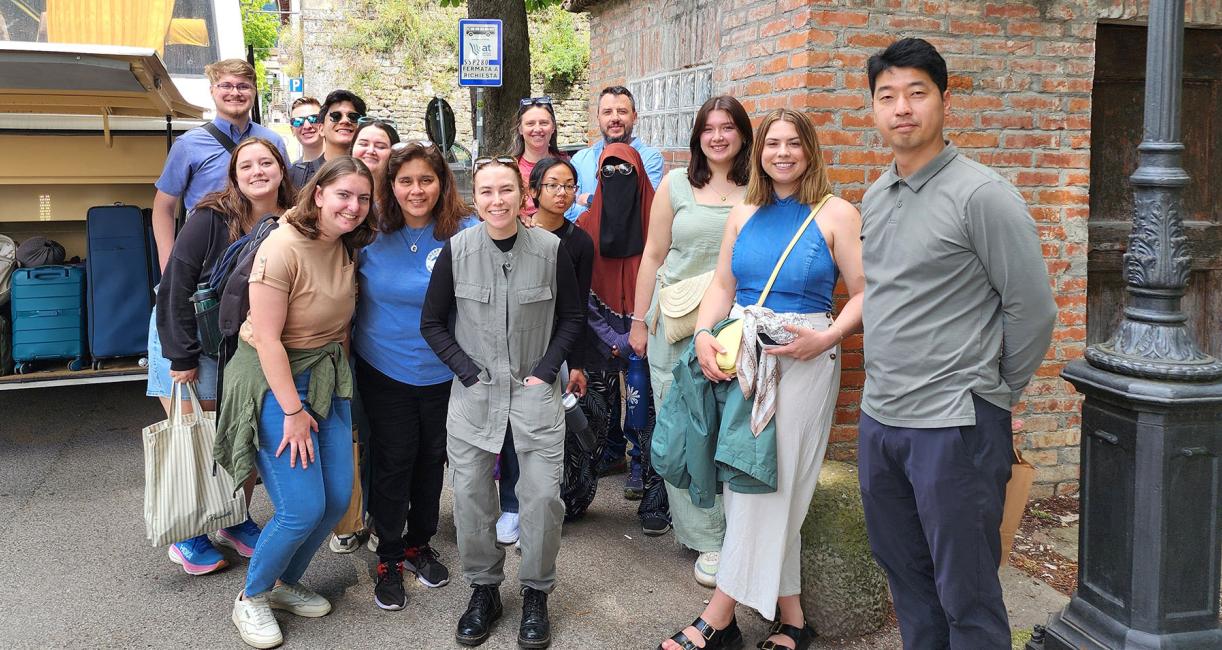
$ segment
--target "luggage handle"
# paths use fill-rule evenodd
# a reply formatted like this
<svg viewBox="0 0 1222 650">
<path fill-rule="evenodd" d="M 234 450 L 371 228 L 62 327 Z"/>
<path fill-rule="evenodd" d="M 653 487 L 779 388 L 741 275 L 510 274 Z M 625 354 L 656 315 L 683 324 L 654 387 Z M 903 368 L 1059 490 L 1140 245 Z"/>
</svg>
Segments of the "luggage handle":
<svg viewBox="0 0 1222 650">
<path fill-rule="evenodd" d="M 69 276 L 68 268 L 56 266 L 46 266 L 44 267 L 37 267 L 29 272 L 29 277 L 36 279 L 49 279 L 65 277 Z"/>
<path fill-rule="evenodd" d="M 63 310 L 54 309 L 52 310 L 39 310 L 23 311 L 23 313 L 31 317 L 53 317 L 63 315 Z"/>
</svg>

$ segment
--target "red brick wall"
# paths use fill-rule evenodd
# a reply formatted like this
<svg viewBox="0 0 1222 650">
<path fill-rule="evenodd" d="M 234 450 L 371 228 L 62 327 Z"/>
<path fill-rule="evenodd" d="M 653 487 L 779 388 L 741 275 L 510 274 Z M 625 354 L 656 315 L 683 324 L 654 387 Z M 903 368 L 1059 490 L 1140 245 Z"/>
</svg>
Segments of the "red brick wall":
<svg viewBox="0 0 1222 650">
<path fill-rule="evenodd" d="M 867 57 L 900 37 L 919 36 L 936 45 L 948 61 L 952 99 L 946 135 L 968 155 L 996 169 L 1021 190 L 1038 225 L 1050 279 L 1060 310 L 1053 343 L 1015 415 L 1025 421 L 1019 438 L 1026 458 L 1038 467 L 1035 497 L 1077 490 L 1080 398 L 1058 375 L 1068 361 L 1081 357 L 1085 346 L 1087 238 L 1091 105 L 1096 22 L 1142 20 L 1147 4 L 1133 0 L 992 1 L 958 0 L 692 0 L 658 3 L 647 0 L 591 2 L 591 90 L 690 65 L 714 63 L 714 92 L 736 95 L 754 117 L 781 105 L 804 110 L 814 120 L 837 193 L 855 204 L 891 158 L 872 125 L 865 65 Z M 860 336 L 846 341 L 839 408 L 832 433 L 831 455 L 842 458 L 855 457 L 856 422 L 862 381 Z M 1222 25 L 1222 9 L 1216 0 L 1189 1 L 1186 13 L 1189 24 Z M 687 160 L 685 149 L 665 152 L 673 165 Z"/>
</svg>

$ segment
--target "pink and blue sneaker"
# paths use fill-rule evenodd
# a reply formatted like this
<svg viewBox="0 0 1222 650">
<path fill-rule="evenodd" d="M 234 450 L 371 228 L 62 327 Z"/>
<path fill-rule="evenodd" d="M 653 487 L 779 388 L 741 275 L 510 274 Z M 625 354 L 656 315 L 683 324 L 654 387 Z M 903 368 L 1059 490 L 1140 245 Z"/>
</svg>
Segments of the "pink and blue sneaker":
<svg viewBox="0 0 1222 650">
<path fill-rule="evenodd" d="M 217 543 L 234 549 L 241 557 L 250 558 L 253 554 L 261 533 L 261 528 L 248 518 L 239 525 L 221 529 L 217 531 Z"/>
<path fill-rule="evenodd" d="M 211 573 L 226 567 L 228 563 L 221 554 L 212 544 L 207 535 L 203 535 L 172 544 L 167 551 L 171 560 L 182 566 L 184 571 L 191 575 L 202 575 Z"/>
</svg>

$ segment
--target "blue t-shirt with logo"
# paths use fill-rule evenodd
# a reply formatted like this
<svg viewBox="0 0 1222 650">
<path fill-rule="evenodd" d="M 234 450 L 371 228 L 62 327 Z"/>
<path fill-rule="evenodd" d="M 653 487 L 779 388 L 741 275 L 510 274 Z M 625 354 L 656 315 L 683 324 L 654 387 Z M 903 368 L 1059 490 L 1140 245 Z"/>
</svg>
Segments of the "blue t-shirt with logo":
<svg viewBox="0 0 1222 650">
<path fill-rule="evenodd" d="M 438 359 L 420 333 L 421 311 L 433 267 L 445 242 L 434 238 L 434 224 L 430 223 L 417 230 L 406 226 L 395 232 L 379 234 L 374 243 L 360 250 L 357 273 L 359 292 L 353 339 L 354 350 L 359 357 L 385 375 L 399 382 L 417 386 L 435 385 L 452 379 L 454 373 Z M 469 216 L 460 222 L 460 230 L 478 224 L 478 219 Z"/>
</svg>

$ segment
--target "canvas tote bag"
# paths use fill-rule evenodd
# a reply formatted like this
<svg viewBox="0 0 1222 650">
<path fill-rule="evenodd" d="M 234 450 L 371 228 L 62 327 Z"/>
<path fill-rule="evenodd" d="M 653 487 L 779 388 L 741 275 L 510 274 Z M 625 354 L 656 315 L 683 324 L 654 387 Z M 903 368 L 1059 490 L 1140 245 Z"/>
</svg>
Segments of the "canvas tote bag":
<svg viewBox="0 0 1222 650">
<path fill-rule="evenodd" d="M 360 468 L 361 448 L 356 427 L 353 427 L 353 461 L 354 465 L 353 480 L 353 488 L 348 509 L 332 531 L 335 535 L 351 535 L 361 533 L 365 530 L 362 484 Z"/>
<path fill-rule="evenodd" d="M 154 546 L 162 546 L 242 523 L 247 517 L 244 495 L 239 492 L 235 497 L 235 484 L 226 471 L 213 463 L 212 452 L 216 434 L 215 412 L 203 412 L 193 386 L 175 383 L 171 392 L 169 418 L 143 429 L 143 443 L 145 463 L 145 496 L 144 513 L 147 537 Z M 194 412 L 182 413 L 182 393 L 185 389 Z"/>
<path fill-rule="evenodd" d="M 1000 563 L 1003 567 L 1007 562 L 1018 529 L 1027 504 L 1035 473 L 1035 468 L 1023 458 L 1017 446 L 1013 447 L 1014 459 L 1011 476 L 1007 484 L 1002 522 L 1000 530 L 1001 542 L 1001 558 Z"/>
</svg>

